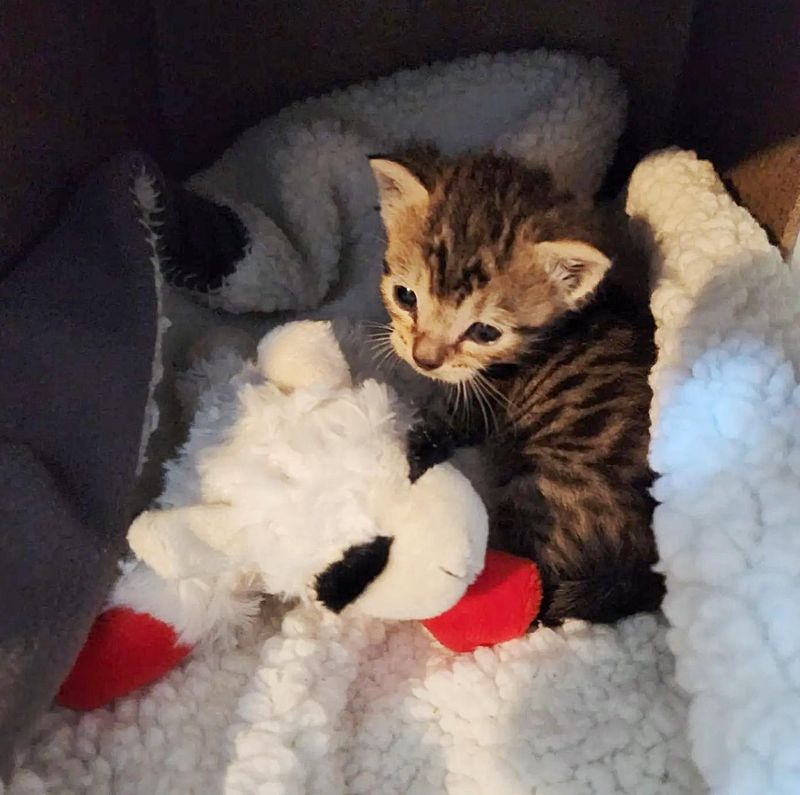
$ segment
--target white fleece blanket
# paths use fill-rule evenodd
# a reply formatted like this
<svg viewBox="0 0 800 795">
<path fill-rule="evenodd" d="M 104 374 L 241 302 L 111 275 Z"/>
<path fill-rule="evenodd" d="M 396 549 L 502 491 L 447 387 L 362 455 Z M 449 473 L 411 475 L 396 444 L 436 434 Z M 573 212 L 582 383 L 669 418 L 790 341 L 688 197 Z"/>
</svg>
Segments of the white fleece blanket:
<svg viewBox="0 0 800 795">
<path fill-rule="evenodd" d="M 692 696 L 688 727 L 695 761 L 716 794 L 771 795 L 800 793 L 800 403 L 797 374 L 800 363 L 800 272 L 785 262 L 750 215 L 732 201 L 710 165 L 687 153 L 667 152 L 640 163 L 631 180 L 627 213 L 646 222 L 655 234 L 655 264 L 661 276 L 651 304 L 658 324 L 659 358 L 651 379 L 654 387 L 652 465 L 661 475 L 656 485 L 655 529 L 669 590 L 664 609 L 672 625 L 668 638 L 676 657 L 678 681 Z"/>
<path fill-rule="evenodd" d="M 215 164 L 189 181 L 193 189 L 235 209 L 254 242 L 239 268 L 219 294 L 210 297 L 211 304 L 233 312 L 313 309 L 326 297 L 326 314 L 360 317 L 378 312 L 382 232 L 376 213 L 377 193 L 367 156 L 389 152 L 412 141 L 434 142 L 444 153 L 494 149 L 550 169 L 559 185 L 590 195 L 599 187 L 624 124 L 625 96 L 614 73 L 600 61 L 540 50 L 512 54 L 486 55 L 406 71 L 343 91 L 298 103 L 247 131 Z"/>
<path fill-rule="evenodd" d="M 653 616 L 637 616 L 611 628 L 572 624 L 462 656 L 443 651 L 416 625 L 336 618 L 267 603 L 263 620 L 235 652 L 197 649 L 191 660 L 152 687 L 87 716 L 56 709 L 46 716 L 11 793 L 267 793 L 276 795 L 358 793 L 478 794 L 701 793 L 707 791 L 695 762 L 715 793 L 798 793 L 797 727 L 800 632 L 792 610 L 798 603 L 799 550 L 790 515 L 799 504 L 792 431 L 800 427 L 792 357 L 800 355 L 797 284 L 750 216 L 730 202 L 710 167 L 685 153 L 666 153 L 640 164 L 631 181 L 627 208 L 652 226 L 658 284 L 653 303 L 659 326 L 659 362 L 655 372 L 653 464 L 661 473 L 656 529 L 670 589 L 666 607 L 672 630 Z M 605 106 L 587 118 L 622 118 L 619 93 L 606 70 L 575 59 L 532 54 L 528 61 L 472 59 L 458 82 L 463 63 L 419 72 L 465 91 L 497 77 L 549 84 L 548 101 L 566 109 L 554 118 L 588 119 L 574 108 L 601 94 Z M 349 244 L 345 284 L 331 313 L 368 304 L 375 249 Z M 606 123 L 593 128 L 598 143 L 576 145 L 553 164 L 555 170 L 580 161 L 593 164 L 592 186 L 599 180 L 620 128 Z M 424 108 L 413 74 L 326 98 L 331 116 L 369 94 L 385 92 L 389 106 L 407 92 Z M 460 128 L 430 109 L 428 127 L 458 147 Z M 531 89 L 529 103 L 515 115 L 551 129 L 535 110 L 543 95 Z M 511 124 L 495 110 L 495 135 Z M 303 104 L 288 115 L 303 128 Z M 356 245 L 364 225 L 345 229 Z M 319 161 L 325 171 L 328 138 L 324 138 Z M 297 185 L 310 208 L 309 186 Z M 294 230 L 294 242 L 315 235 Z M 464 114 L 477 106 L 465 99 Z"/>
</svg>

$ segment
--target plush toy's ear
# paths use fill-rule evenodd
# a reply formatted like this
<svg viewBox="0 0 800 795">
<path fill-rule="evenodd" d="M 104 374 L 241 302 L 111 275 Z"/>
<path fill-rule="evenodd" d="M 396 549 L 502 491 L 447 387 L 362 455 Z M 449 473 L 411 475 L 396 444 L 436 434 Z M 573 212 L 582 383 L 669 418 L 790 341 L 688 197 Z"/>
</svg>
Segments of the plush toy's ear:
<svg viewBox="0 0 800 795">
<path fill-rule="evenodd" d="M 344 388 L 352 385 L 350 370 L 329 322 L 325 321 L 296 321 L 281 326 L 267 334 L 260 342 L 258 348 L 258 359 L 259 367 L 263 375 L 285 392 L 314 385 L 320 385 L 332 388 Z"/>
<path fill-rule="evenodd" d="M 595 247 L 585 242 L 573 240 L 558 240 L 536 243 L 533 247 L 535 259 L 541 263 L 568 307 L 576 307 L 593 293 L 611 266 L 611 260 Z"/>
<path fill-rule="evenodd" d="M 363 592 L 383 571 L 388 561 L 392 539 L 384 536 L 378 536 L 369 542 L 351 547 L 345 553 L 340 560 L 332 564 L 316 578 L 315 587 L 318 600 L 331 611 L 338 613 L 358 598 Z"/>
<path fill-rule="evenodd" d="M 430 197 L 427 190 L 419 179 L 405 166 L 393 160 L 380 157 L 370 158 L 370 164 L 376 179 L 379 194 L 381 215 L 385 226 L 390 230 L 402 213 L 413 206 L 422 210 L 427 209 Z"/>
<path fill-rule="evenodd" d="M 144 511 L 132 522 L 127 535 L 128 544 L 135 555 L 160 576 L 167 579 L 179 579 L 217 573 L 225 568 L 227 561 L 224 551 L 231 537 L 235 535 L 238 528 L 231 520 L 231 507 L 223 504 L 198 504 L 179 508 Z"/>
</svg>

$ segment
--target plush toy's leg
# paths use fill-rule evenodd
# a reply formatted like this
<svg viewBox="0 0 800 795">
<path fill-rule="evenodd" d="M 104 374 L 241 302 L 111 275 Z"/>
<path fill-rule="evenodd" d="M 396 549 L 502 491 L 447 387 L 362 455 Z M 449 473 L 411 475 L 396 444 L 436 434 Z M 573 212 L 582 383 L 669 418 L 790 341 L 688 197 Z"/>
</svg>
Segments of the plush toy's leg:
<svg viewBox="0 0 800 795">
<path fill-rule="evenodd" d="M 169 267 L 164 268 L 164 275 L 169 284 L 191 293 L 197 299 L 212 307 L 235 313 L 256 311 L 262 313 L 303 308 L 318 301 L 310 301 L 304 281 L 304 262 L 282 230 L 255 206 L 242 202 L 232 202 L 208 192 L 204 195 L 180 185 L 170 184 L 165 191 L 163 232 L 169 258 Z"/>
<path fill-rule="evenodd" d="M 195 635 L 185 642 L 178 635 L 184 631 L 192 610 L 199 613 L 204 605 L 195 598 L 182 596 L 179 588 L 158 575 L 149 567 L 140 562 L 126 565 L 110 596 L 107 609 L 96 619 L 84 645 L 57 696 L 57 703 L 78 710 L 95 709 L 159 678 L 174 667 L 190 652 Z"/>
<path fill-rule="evenodd" d="M 440 616 L 421 622 L 441 644 L 455 652 L 471 651 L 480 646 L 489 646 L 519 637 L 527 631 L 538 614 L 541 605 L 542 589 L 538 569 L 532 561 L 489 549 L 483 571 L 455 606 Z"/>
<path fill-rule="evenodd" d="M 71 672 L 63 683 L 56 697 L 57 703 L 75 710 L 89 710 L 101 707 L 115 699 L 156 680 L 173 668 L 191 651 L 191 646 L 179 643 L 175 631 L 170 625 L 144 613 L 139 613 L 124 607 L 113 607 L 101 614 L 96 620 Z"/>
<path fill-rule="evenodd" d="M 57 699 L 60 704 L 76 709 L 94 709 L 159 678 L 177 665 L 197 643 L 204 642 L 226 645 L 234 644 L 240 628 L 247 626 L 257 614 L 261 600 L 260 585 L 237 573 L 174 580 L 163 577 L 140 561 L 126 567 L 109 598 L 108 609 L 97 618 L 71 672 L 63 684 Z"/>
</svg>

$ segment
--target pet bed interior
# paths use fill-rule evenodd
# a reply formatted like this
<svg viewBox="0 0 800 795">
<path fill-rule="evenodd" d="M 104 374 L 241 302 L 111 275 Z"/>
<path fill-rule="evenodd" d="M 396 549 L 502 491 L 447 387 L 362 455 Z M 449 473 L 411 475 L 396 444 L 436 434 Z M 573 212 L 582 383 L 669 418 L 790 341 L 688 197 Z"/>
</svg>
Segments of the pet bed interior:
<svg viewBox="0 0 800 795">
<path fill-rule="evenodd" d="M 641 164 L 628 197 L 628 210 L 657 230 L 653 265 L 663 281 L 653 303 L 660 325 L 654 464 L 664 474 L 657 533 L 670 584 L 666 611 L 672 630 L 653 617 L 637 617 L 613 629 L 577 626 L 454 663 L 414 627 L 354 623 L 332 642 L 313 615 L 297 614 L 278 625 L 278 611 L 235 653 L 198 657 L 145 693 L 82 719 L 58 710 L 46 714 L 11 792 L 273 791 L 278 792 L 527 792 L 535 784 L 540 792 L 795 792 L 797 767 L 788 750 L 797 736 L 791 596 L 798 586 L 785 514 L 753 515 L 751 503 L 728 499 L 732 483 L 760 505 L 795 504 L 792 442 L 795 340 L 794 279 L 755 222 L 728 198 L 710 167 L 677 153 Z M 14 83 L 25 123 L 13 124 L 20 151 L 47 155 L 19 159 L 1 175 L 10 188 L 0 229 L 8 274 L 2 284 L 6 306 L 68 306 L 69 326 L 102 331 L 102 402 L 81 416 L 108 417 L 107 437 L 121 420 L 120 451 L 104 451 L 84 472 L 61 474 L 74 457 L 68 442 L 54 446 L 44 473 L 27 455 L 16 405 L 4 411 L 4 428 L 20 427 L 2 464 L 18 483 L 37 483 L 48 513 L 37 510 L 35 524 L 61 527 L 43 561 L 79 555 L 80 564 L 62 571 L 34 618 L 40 634 L 53 621 L 54 664 L 38 664 L 45 687 L 27 684 L 2 705 L 7 748 L 46 703 L 106 589 L 124 522 L 124 505 L 107 506 L 107 492 L 131 487 L 138 455 L 137 412 L 149 393 L 149 355 L 134 357 L 115 397 L 108 390 L 134 337 L 141 353 L 152 347 L 157 331 L 142 320 L 157 310 L 129 263 L 158 264 L 160 240 L 125 233 L 142 220 L 147 200 L 120 201 L 134 172 L 151 175 L 157 202 L 181 190 L 153 162 L 136 157 L 113 164 L 83 187 L 55 233 L 35 248 L 31 242 L 48 226 L 68 182 L 128 141 L 148 148 L 173 177 L 185 176 L 219 153 L 237 131 L 297 97 L 438 57 L 545 42 L 603 54 L 620 69 L 629 94 L 628 125 L 617 151 L 615 115 L 596 140 L 610 139 L 576 169 L 595 190 L 616 150 L 602 190 L 614 194 L 644 152 L 667 141 L 701 149 L 789 255 L 797 233 L 797 133 L 770 101 L 746 26 L 777 39 L 793 18 L 786 10 L 753 22 L 745 7 L 689 1 L 661 3 L 648 15 L 625 3 L 611 4 L 594 39 L 595 10 L 580 22 L 561 10 L 510 3 L 502 22 L 484 10 L 471 21 L 439 2 L 431 18 L 410 9 L 358 8 L 355 28 L 342 12 L 308 10 L 311 23 L 296 9 L 279 25 L 259 2 L 222 22 L 219 8 L 189 23 L 180 3 L 114 12 L 97 4 L 81 32 L 72 20 L 32 15 L 12 40 L 12 56 L 43 65 L 56 84 L 34 96 L 29 76 Z M 366 284 L 313 310 L 331 282 L 347 237 L 326 226 L 289 235 L 325 243 L 314 253 L 319 294 L 262 308 L 335 316 L 362 304 Z M 306 682 L 300 701 L 328 727 L 321 740 L 300 717 L 265 731 L 274 692 L 297 692 L 284 674 L 303 645 L 313 649 L 308 669 L 325 673 Z M 176 321 L 160 357 L 169 375 L 190 336 L 217 323 L 217 314 L 167 290 L 158 299 Z M 204 196 L 237 212 L 254 197 L 230 195 L 223 159 L 189 183 Z M 159 32 L 93 81 L 86 78 L 103 48 L 153 28 Z M 104 239 L 99 227 L 111 223 L 119 234 L 96 283 L 85 241 Z M 83 137 L 68 131 L 69 104 L 59 100 L 58 80 L 89 109 Z M 65 250 L 71 263 L 83 263 L 90 291 L 56 289 Z M 30 48 L 60 19 L 60 45 L 45 60 L 30 57 Z M 30 312 L 10 312 L 11 343 L 32 331 Z M 24 569 L 5 583 L 17 612 L 33 611 L 12 588 L 26 578 Z M 279 44 L 270 55 L 259 54 L 257 19 Z M 136 65 L 160 47 L 159 78 Z M 339 62 L 329 54 L 344 25 L 350 37 Z M 77 82 L 52 68 L 61 59 L 79 68 Z M 153 471 L 140 485 L 140 503 L 158 488 Z M 252 333 L 267 327 L 246 314 L 236 322 Z M 296 68 L 298 47 L 310 43 L 308 69 Z M 476 696 L 473 712 L 457 706 L 465 688 Z M 752 408 L 755 394 L 771 408 L 770 422 Z M 37 553 L 6 545 L 14 564 Z M 175 420 L 175 407 L 162 400 L 162 426 Z M 420 34 L 411 53 L 404 47 L 412 21 Z M 24 638 L 28 627 L 11 625 L 2 638 Z M 373 256 L 380 244 L 363 236 L 363 257 Z M 649 50 L 642 29 L 665 34 Z M 87 541 L 82 527 L 99 525 L 108 529 Z M 58 428 L 32 448 L 38 453 L 63 431 Z M 525 687 L 530 680 L 561 682 L 552 689 Z M 121 75 L 132 89 L 123 96 L 112 87 Z M 687 528 L 719 528 L 702 540 Z M 155 435 L 152 444 L 169 450 L 171 438 Z M 109 416 L 105 400 L 130 409 Z M 282 124 L 307 122 L 302 109 Z M 796 86 L 787 80 L 783 96 L 791 102 Z M 163 220 L 153 204 L 152 232 Z M 723 399 L 733 384 L 740 401 Z M 785 74 L 777 64 L 772 91 Z M 699 443 L 711 453 L 688 455 Z M 92 590 L 75 585 L 88 574 Z M 346 223 L 357 227 L 358 206 Z M 731 471 L 743 454 L 748 466 Z M 104 455 L 117 458 L 106 473 Z M 55 101 L 41 114 L 43 96 Z M 240 43 L 235 61 L 227 47 Z"/>
</svg>

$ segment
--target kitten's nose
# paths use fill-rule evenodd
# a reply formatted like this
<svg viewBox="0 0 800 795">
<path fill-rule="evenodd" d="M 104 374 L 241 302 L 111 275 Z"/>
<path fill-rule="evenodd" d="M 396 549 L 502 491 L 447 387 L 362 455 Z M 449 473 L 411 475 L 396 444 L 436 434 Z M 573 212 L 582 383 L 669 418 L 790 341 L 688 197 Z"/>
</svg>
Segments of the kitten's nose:
<svg viewBox="0 0 800 795">
<path fill-rule="evenodd" d="M 437 369 L 443 364 L 444 358 L 444 353 L 441 348 L 431 345 L 427 340 L 417 340 L 413 346 L 412 355 L 415 364 L 425 371 L 432 371 Z"/>
<path fill-rule="evenodd" d="M 427 371 L 431 371 L 436 369 L 441 366 L 442 362 L 441 360 L 431 360 L 424 358 L 419 357 L 416 353 L 413 357 L 415 363 L 422 369 Z"/>
</svg>

